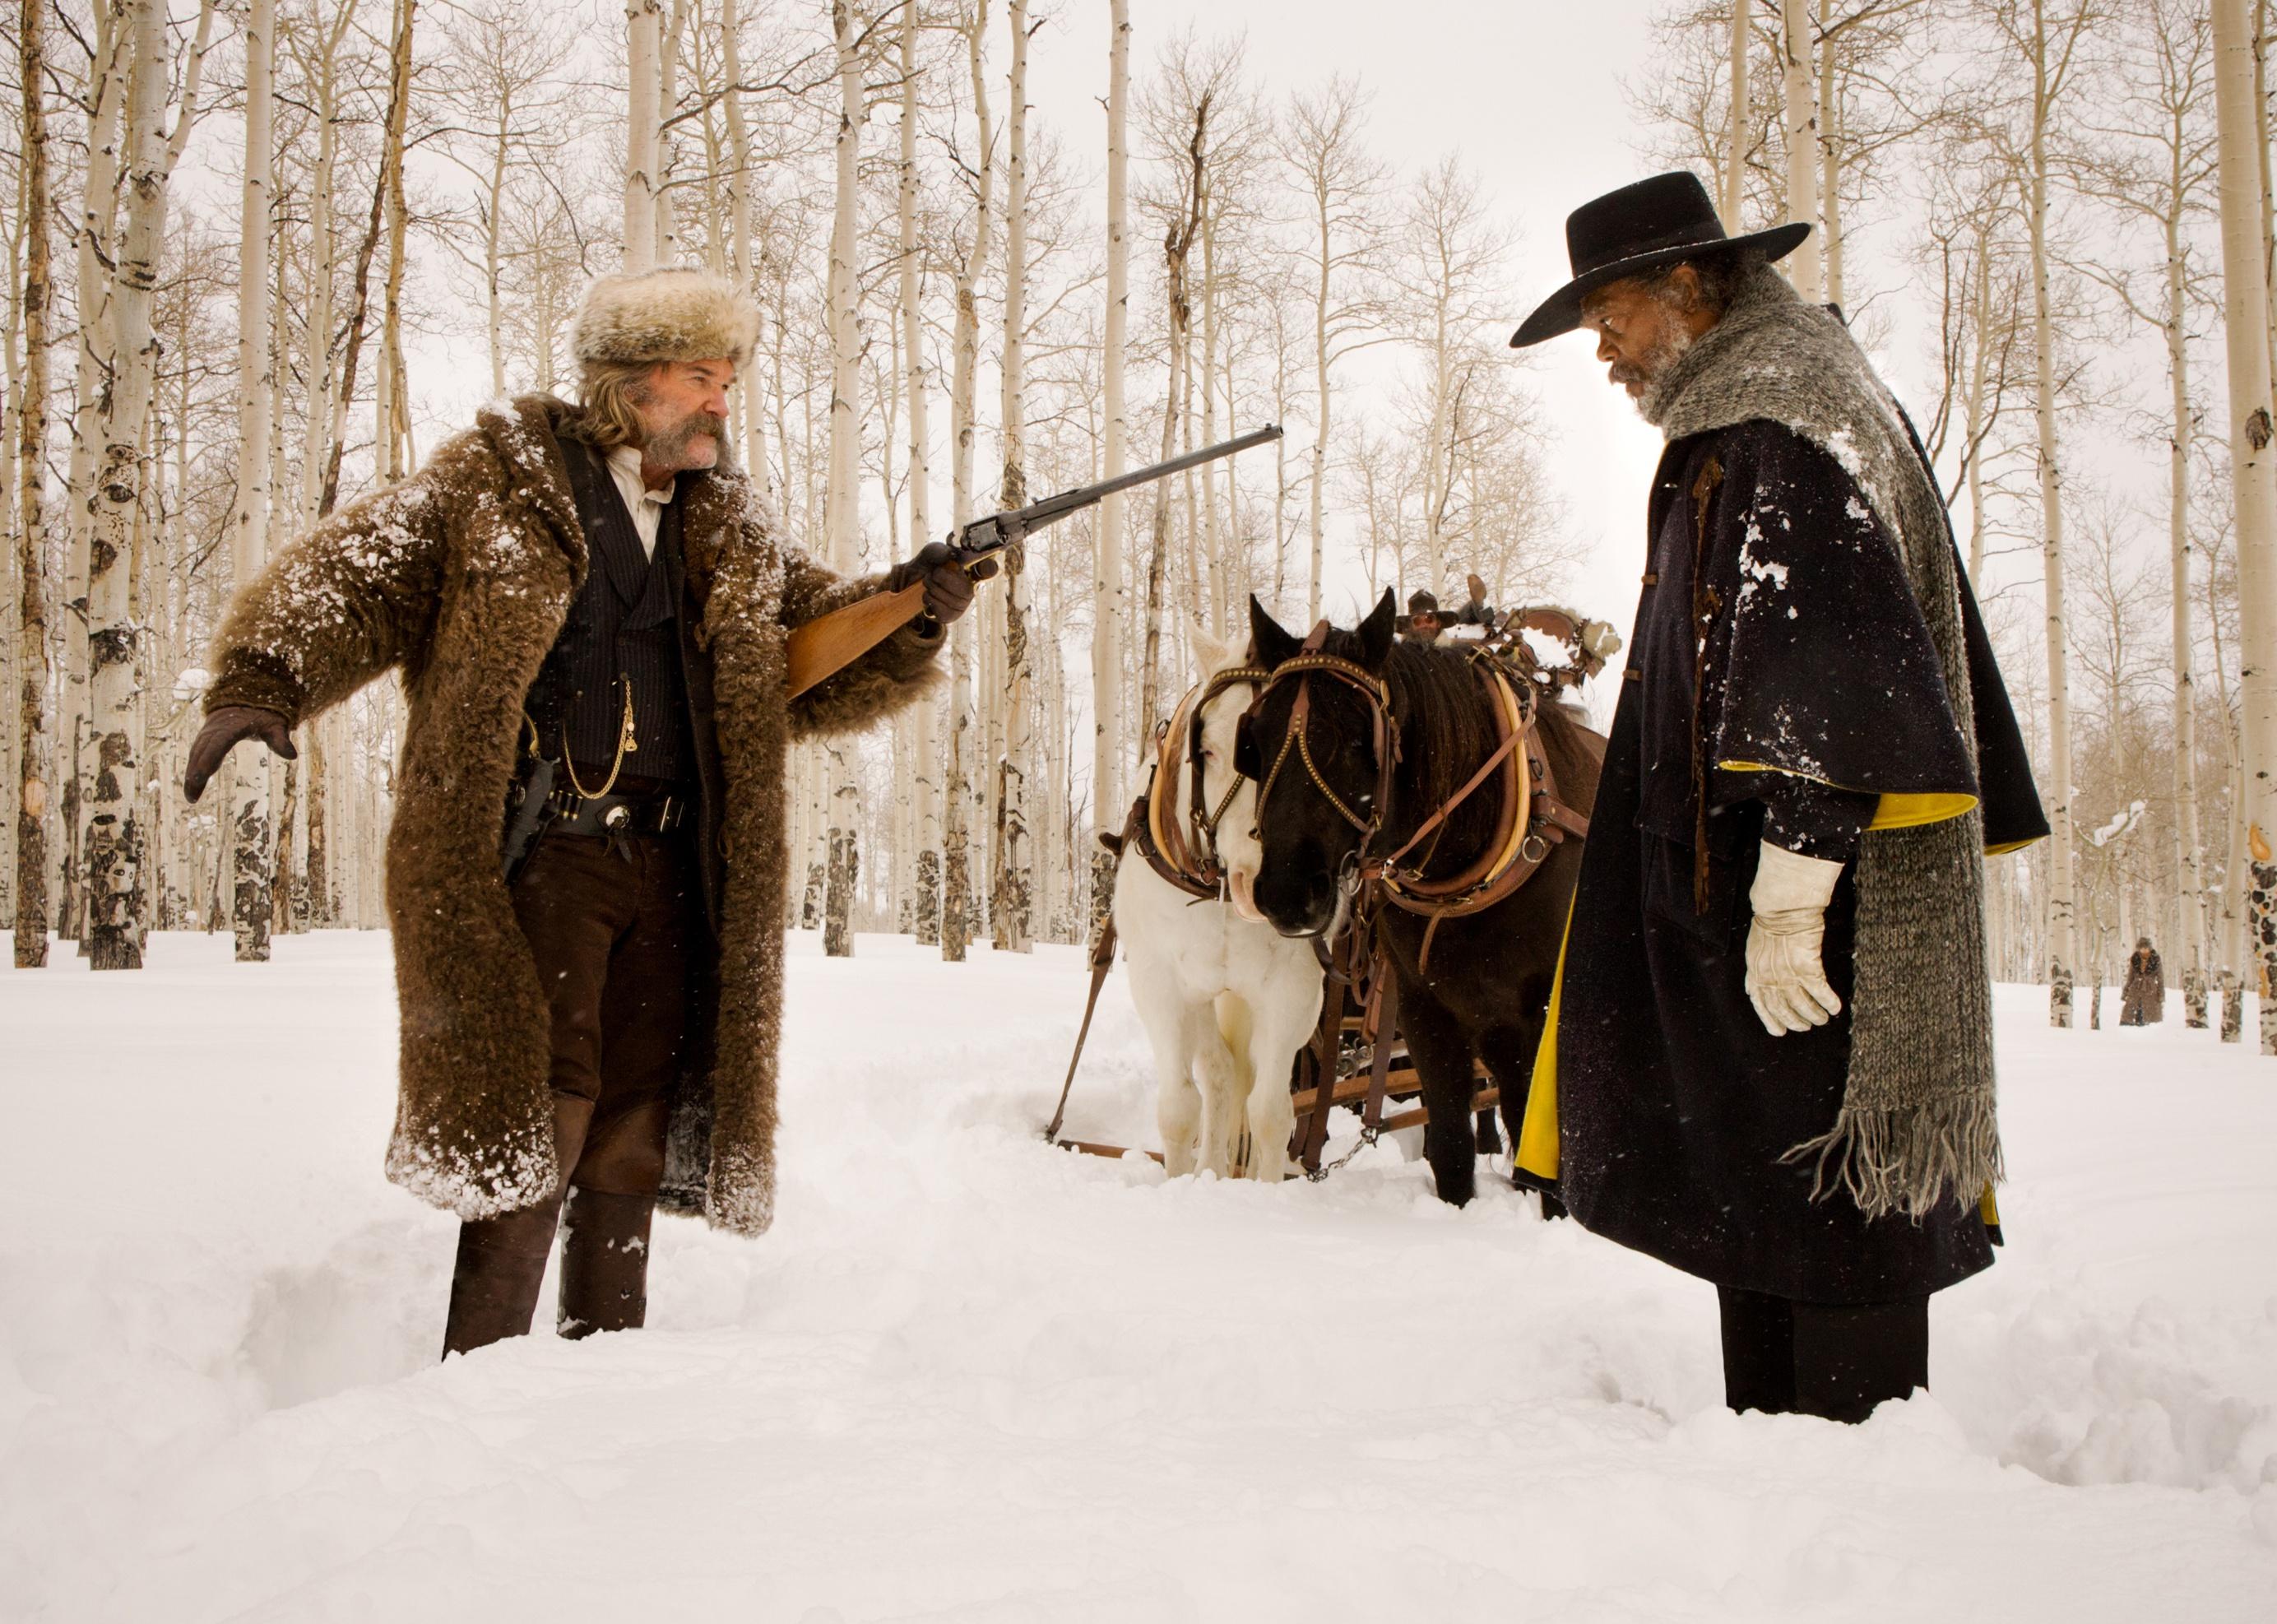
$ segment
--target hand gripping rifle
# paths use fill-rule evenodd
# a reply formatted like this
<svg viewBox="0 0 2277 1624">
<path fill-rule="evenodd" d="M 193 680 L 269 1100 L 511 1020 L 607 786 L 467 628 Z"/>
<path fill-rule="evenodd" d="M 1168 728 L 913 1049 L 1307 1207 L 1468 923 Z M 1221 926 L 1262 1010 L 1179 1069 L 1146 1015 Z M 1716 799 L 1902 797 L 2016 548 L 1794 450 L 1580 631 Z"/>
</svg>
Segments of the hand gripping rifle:
<svg viewBox="0 0 2277 1624">
<path fill-rule="evenodd" d="M 1093 507 L 1107 496 L 1147 484 L 1283 438 L 1281 427 L 1269 425 L 1243 436 L 1099 483 L 1060 493 L 1017 510 L 996 513 L 969 524 L 950 538 L 954 561 L 964 569 L 1060 520 Z M 923 612 L 925 584 L 921 579 L 897 591 L 881 592 L 810 621 L 792 630 L 788 639 L 786 697 L 794 698 L 857 659 Z"/>
</svg>

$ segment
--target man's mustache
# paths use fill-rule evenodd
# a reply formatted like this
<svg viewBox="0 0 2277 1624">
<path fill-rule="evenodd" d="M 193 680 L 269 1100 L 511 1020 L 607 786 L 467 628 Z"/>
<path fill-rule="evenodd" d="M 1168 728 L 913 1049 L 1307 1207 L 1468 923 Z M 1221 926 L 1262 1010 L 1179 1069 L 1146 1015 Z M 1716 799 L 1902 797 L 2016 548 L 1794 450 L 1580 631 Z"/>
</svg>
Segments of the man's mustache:
<svg viewBox="0 0 2277 1624">
<path fill-rule="evenodd" d="M 700 410 L 689 415 L 662 434 L 653 437 L 652 447 L 658 449 L 682 449 L 693 439 L 699 437 L 708 437 L 723 443 L 727 425 L 726 417 Z"/>
<path fill-rule="evenodd" d="M 1609 380 L 1612 383 L 1624 385 L 1634 383 L 1640 384 L 1649 382 L 1649 375 L 1642 368 L 1629 362 L 1615 362 L 1609 370 Z"/>
</svg>

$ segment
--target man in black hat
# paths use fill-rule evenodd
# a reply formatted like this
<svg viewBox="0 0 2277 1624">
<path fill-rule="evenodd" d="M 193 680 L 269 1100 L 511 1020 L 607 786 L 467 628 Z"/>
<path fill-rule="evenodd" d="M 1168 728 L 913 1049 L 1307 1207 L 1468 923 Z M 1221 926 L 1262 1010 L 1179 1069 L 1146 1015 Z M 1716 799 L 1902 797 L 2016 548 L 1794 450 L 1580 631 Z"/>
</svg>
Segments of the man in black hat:
<svg viewBox="0 0 2277 1624">
<path fill-rule="evenodd" d="M 1443 628 L 1436 596 L 1428 591 L 1419 590 L 1411 593 L 1407 600 L 1408 614 L 1400 633 L 1406 640 L 1428 644 L 1436 642 Z"/>
<path fill-rule="evenodd" d="M 1521 347 L 1583 327 L 1596 336 L 1598 359 L 1668 440 L 1651 495 L 1643 590 L 1519 1160 L 1522 1179 L 1557 1192 L 1584 1226 L 1714 1282 L 1718 1288 L 1729 1405 L 1854 1420 L 1926 1383 L 1928 1295 L 1990 1265 L 1990 1189 L 1999 1176 L 1980 856 L 2046 833 L 2021 739 L 1918 441 L 1835 311 L 1804 302 L 1771 266 L 1808 235 L 1803 223 L 1727 238 L 1698 179 L 1679 172 L 1623 188 L 1575 210 L 1566 227 L 1573 278 L 1530 316 L 1512 341 Z"/>
</svg>

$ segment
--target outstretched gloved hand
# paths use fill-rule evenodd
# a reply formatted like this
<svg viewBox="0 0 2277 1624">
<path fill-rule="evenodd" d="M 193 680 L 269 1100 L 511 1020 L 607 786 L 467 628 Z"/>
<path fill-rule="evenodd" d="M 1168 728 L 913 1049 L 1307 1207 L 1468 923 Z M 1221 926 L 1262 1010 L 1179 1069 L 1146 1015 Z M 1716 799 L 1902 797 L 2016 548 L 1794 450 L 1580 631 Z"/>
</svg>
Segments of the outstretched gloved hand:
<svg viewBox="0 0 2277 1624">
<path fill-rule="evenodd" d="M 993 577 L 997 572 L 997 562 L 993 557 L 979 559 L 968 568 L 956 560 L 955 552 L 946 542 L 934 542 L 895 568 L 887 577 L 887 591 L 899 591 L 923 579 L 925 610 L 942 624 L 955 621 L 970 607 L 977 582 Z"/>
<path fill-rule="evenodd" d="M 289 760 L 297 757 L 285 717 L 274 712 L 255 706 L 225 705 L 211 711 L 188 751 L 184 779 L 185 798 L 194 804 L 233 745 L 246 739 L 257 739 L 274 754 Z"/>
<path fill-rule="evenodd" d="M 1746 946 L 1746 991 L 1765 1027 L 1774 1037 L 1824 1025 L 1843 1007 L 1825 977 L 1823 961 L 1824 916 L 1845 865 L 1794 853 L 1766 842 L 1762 845 L 1758 869 L 1749 896 L 1754 917 Z"/>
</svg>

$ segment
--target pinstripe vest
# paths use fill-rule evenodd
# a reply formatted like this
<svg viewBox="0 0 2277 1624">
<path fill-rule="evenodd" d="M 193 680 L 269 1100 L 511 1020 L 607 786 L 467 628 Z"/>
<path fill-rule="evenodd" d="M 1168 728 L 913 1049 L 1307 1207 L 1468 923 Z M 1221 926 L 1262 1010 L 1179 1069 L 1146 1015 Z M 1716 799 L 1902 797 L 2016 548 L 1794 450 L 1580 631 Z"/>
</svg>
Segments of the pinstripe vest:
<svg viewBox="0 0 2277 1624">
<path fill-rule="evenodd" d="M 531 690 L 528 707 L 547 756 L 566 755 L 588 789 L 598 789 L 616 756 L 629 690 L 636 749 L 625 754 L 622 770 L 627 774 L 663 781 L 693 780 L 696 762 L 677 623 L 683 508 L 677 498 L 663 509 L 652 560 L 644 552 L 636 528 L 599 453 L 581 440 L 564 436 L 561 445 L 588 549 L 589 568 L 562 629 Z"/>
</svg>

